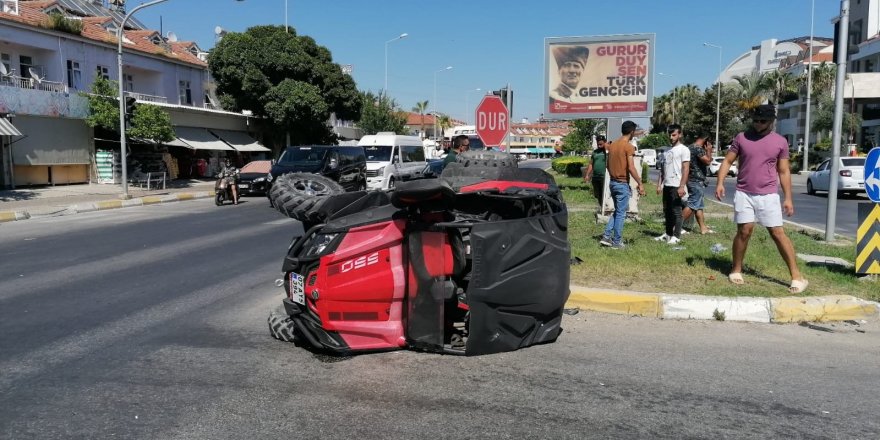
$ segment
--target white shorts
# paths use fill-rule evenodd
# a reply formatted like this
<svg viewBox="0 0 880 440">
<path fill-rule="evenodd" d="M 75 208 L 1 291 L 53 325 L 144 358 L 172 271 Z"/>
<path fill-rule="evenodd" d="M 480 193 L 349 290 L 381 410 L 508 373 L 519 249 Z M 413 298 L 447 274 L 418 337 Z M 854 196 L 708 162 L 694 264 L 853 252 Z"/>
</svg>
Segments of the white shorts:
<svg viewBox="0 0 880 440">
<path fill-rule="evenodd" d="M 783 225 L 783 219 L 779 193 L 760 195 L 736 191 L 734 197 L 734 220 L 736 224 L 757 223 L 765 227 L 778 227 Z"/>
</svg>

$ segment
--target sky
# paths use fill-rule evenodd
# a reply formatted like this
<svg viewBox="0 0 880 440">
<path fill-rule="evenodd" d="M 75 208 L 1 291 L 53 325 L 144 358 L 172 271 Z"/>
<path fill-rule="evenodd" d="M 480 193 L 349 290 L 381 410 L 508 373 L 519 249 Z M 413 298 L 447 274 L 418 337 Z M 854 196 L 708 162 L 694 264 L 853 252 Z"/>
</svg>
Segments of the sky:
<svg viewBox="0 0 880 440">
<path fill-rule="evenodd" d="M 139 11 L 135 16 L 149 28 L 160 30 L 174 32 L 180 41 L 194 41 L 205 51 L 215 45 L 214 27 L 241 33 L 251 26 L 269 24 L 284 25 L 286 3 L 288 24 L 300 35 L 308 35 L 330 50 L 336 63 L 353 66 L 352 75 L 359 89 L 380 92 L 386 80 L 386 47 L 388 93 L 402 109 L 409 110 L 419 101 L 430 101 L 429 107 L 464 121 L 472 121 L 475 108 L 484 94 L 510 84 L 514 92 L 513 121 L 536 120 L 544 110 L 544 38 L 643 33 L 656 34 L 655 71 L 665 76 L 654 75 L 655 95 L 665 93 L 677 85 L 694 84 L 702 88 L 710 86 L 719 74 L 718 49 L 703 46 L 703 41 L 722 46 L 723 67 L 763 40 L 773 38 L 781 40 L 810 35 L 811 1 L 815 1 L 814 36 L 831 38 L 833 33 L 832 19 L 840 13 L 838 0 L 629 0 L 607 1 L 584 0 L 543 4 L 513 0 L 448 0 L 444 1 L 410 0 L 172 0 Z M 405 32 L 409 36 L 387 43 Z M 130 1 L 129 9 L 139 1 Z"/>
</svg>

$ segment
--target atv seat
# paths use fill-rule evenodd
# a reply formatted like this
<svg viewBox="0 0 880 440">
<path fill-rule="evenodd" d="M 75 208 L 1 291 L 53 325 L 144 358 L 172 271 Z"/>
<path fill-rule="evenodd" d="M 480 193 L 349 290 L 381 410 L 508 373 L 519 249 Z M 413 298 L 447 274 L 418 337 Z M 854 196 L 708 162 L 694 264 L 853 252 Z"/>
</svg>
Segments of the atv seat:
<svg viewBox="0 0 880 440">
<path fill-rule="evenodd" d="M 392 205 L 398 208 L 417 208 L 422 211 L 440 211 L 449 209 L 452 205 L 456 195 L 455 191 L 442 179 L 427 179 L 425 180 L 418 180 L 400 183 L 392 194 L 391 199 Z"/>
</svg>

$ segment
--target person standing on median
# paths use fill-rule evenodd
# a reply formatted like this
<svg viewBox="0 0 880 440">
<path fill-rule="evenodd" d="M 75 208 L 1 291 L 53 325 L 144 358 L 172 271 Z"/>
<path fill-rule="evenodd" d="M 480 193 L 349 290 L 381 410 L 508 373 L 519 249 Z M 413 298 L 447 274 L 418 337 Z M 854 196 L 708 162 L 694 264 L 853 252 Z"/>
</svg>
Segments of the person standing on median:
<svg viewBox="0 0 880 440">
<path fill-rule="evenodd" d="M 684 224 L 687 224 L 689 219 L 693 216 L 702 235 L 714 233 L 705 223 L 704 212 L 704 189 L 707 185 L 706 181 L 707 167 L 711 162 L 711 144 L 707 142 L 704 136 L 699 136 L 693 145 L 689 147 L 690 155 L 690 165 L 687 183 L 687 191 L 688 195 L 687 206 L 684 207 L 682 215 Z"/>
<path fill-rule="evenodd" d="M 602 210 L 604 190 L 605 173 L 607 161 L 606 142 L 606 137 L 603 135 L 596 135 L 597 148 L 594 150 L 584 176 L 584 182 L 590 182 L 592 186 L 593 194 L 598 202 L 600 211 Z"/>
<path fill-rule="evenodd" d="M 622 237 L 623 229 L 626 213 L 628 209 L 631 192 L 629 180 L 634 178 L 637 183 L 637 190 L 640 195 L 644 195 L 644 191 L 639 174 L 635 167 L 633 159 L 636 151 L 630 142 L 637 127 L 633 121 L 625 121 L 621 126 L 622 136 L 610 144 L 606 144 L 607 164 L 607 172 L 609 176 L 609 191 L 615 207 L 613 216 L 608 222 L 599 244 L 616 249 L 622 249 L 624 245 Z"/>
<path fill-rule="evenodd" d="M 666 127 L 672 147 L 664 153 L 664 159 L 657 185 L 657 193 L 662 193 L 662 198 L 665 223 L 665 233 L 658 237 L 654 237 L 656 241 L 662 241 L 673 245 L 679 243 L 682 229 L 682 211 L 687 193 L 687 185 L 690 167 L 690 150 L 681 142 L 682 132 L 681 126 L 677 124 L 672 124 Z"/>
<path fill-rule="evenodd" d="M 729 280 L 736 285 L 743 284 L 743 260 L 756 222 L 766 227 L 790 273 L 791 279 L 789 293 L 801 293 L 807 288 L 808 282 L 801 274 L 797 265 L 795 250 L 783 227 L 783 212 L 790 217 L 794 214 L 792 194 L 788 144 L 785 138 L 773 131 L 776 114 L 773 105 L 759 105 L 752 113 L 752 128 L 736 136 L 719 169 L 715 193 L 718 200 L 722 200 L 725 195 L 723 180 L 734 161 L 739 160 L 736 190 L 734 197 L 734 220 L 737 225 L 737 231 L 732 245 L 733 259 Z M 782 187 L 784 199 L 780 205 L 778 186 Z"/>
</svg>

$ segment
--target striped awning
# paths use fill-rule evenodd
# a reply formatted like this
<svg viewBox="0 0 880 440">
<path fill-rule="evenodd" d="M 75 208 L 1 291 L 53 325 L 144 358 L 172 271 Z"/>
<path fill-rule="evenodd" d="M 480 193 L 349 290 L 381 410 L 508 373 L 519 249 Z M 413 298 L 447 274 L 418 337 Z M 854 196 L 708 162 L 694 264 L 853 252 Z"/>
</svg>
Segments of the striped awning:
<svg viewBox="0 0 880 440">
<path fill-rule="evenodd" d="M 268 152 L 272 150 L 263 146 L 245 132 L 214 129 L 208 130 L 234 148 L 238 151 L 251 152 Z"/>
<path fill-rule="evenodd" d="M 4 117 L 5 118 L 0 118 L 0 135 L 5 136 L 22 136 L 22 134 L 8 119 Z"/>
<path fill-rule="evenodd" d="M 231 147 L 227 144 L 210 133 L 204 128 L 176 126 L 172 129 L 174 129 L 179 144 L 174 141 L 167 144 L 182 146 L 189 148 L 203 150 L 217 150 L 236 151 Z"/>
</svg>

